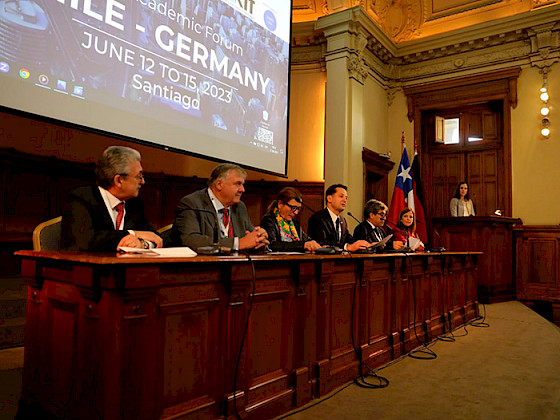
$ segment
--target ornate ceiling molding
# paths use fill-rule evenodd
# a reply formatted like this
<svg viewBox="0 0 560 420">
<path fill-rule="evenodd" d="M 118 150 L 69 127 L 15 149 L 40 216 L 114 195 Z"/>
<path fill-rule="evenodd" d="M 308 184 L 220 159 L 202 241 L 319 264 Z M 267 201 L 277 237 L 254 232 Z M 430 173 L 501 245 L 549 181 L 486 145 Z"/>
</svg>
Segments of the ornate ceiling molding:
<svg viewBox="0 0 560 420">
<path fill-rule="evenodd" d="M 400 43 L 436 35 L 482 23 L 486 23 L 559 4 L 560 0 L 473 0 L 469 1 L 461 0 L 293 0 L 292 10 L 293 22 L 314 21 L 325 16 L 358 6 L 362 7 L 373 21 L 377 23 L 394 42 Z"/>
<path fill-rule="evenodd" d="M 451 77 L 470 75 L 518 66 L 532 65 L 540 68 L 549 67 L 560 60 L 560 4 L 524 14 L 451 32 L 435 37 L 400 44 L 394 43 L 362 7 L 356 7 L 321 18 L 311 27 L 308 23 L 294 25 L 292 56 L 293 64 L 313 59 L 322 54 L 322 58 L 344 55 L 348 58 L 348 69 L 351 76 L 362 83 L 369 72 L 387 88 L 408 86 L 440 80 Z M 336 52 L 328 45 L 331 38 L 337 40 Z M 345 41 L 341 41 L 345 36 L 350 37 Z M 361 39 L 358 43 L 351 39 Z"/>
</svg>

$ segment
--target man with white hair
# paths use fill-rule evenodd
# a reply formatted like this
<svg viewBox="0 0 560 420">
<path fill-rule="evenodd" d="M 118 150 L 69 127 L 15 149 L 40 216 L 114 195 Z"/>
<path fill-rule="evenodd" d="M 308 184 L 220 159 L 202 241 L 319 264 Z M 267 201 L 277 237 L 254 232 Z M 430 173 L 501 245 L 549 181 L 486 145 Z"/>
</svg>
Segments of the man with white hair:
<svg viewBox="0 0 560 420">
<path fill-rule="evenodd" d="M 140 188 L 145 184 L 140 153 L 132 148 L 112 145 L 105 150 L 97 163 L 95 171 L 97 185 L 78 188 L 69 194 L 64 205 L 61 228 L 61 248 L 71 250 L 112 252 L 122 247 L 150 248 L 162 246 L 162 238 L 155 233 L 151 223 L 145 218 L 143 203 L 138 197 Z"/>
</svg>

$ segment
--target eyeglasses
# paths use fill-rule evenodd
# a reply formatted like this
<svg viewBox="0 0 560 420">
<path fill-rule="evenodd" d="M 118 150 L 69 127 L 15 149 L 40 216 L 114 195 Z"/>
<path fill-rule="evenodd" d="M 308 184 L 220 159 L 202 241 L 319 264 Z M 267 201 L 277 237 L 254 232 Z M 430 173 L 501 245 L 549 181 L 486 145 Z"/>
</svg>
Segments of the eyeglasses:
<svg viewBox="0 0 560 420">
<path fill-rule="evenodd" d="M 285 205 L 289 207 L 293 213 L 298 213 L 302 210 L 302 206 L 295 205 L 291 205 L 287 203 Z"/>
<path fill-rule="evenodd" d="M 139 181 L 141 181 L 145 179 L 143 173 L 139 173 L 138 175 L 134 176 L 135 179 Z M 122 173 L 118 175 L 125 177 L 129 177 L 131 175 L 124 173 Z"/>
<path fill-rule="evenodd" d="M 384 217 L 387 216 L 387 213 L 385 212 L 379 212 L 376 214 Z"/>
</svg>

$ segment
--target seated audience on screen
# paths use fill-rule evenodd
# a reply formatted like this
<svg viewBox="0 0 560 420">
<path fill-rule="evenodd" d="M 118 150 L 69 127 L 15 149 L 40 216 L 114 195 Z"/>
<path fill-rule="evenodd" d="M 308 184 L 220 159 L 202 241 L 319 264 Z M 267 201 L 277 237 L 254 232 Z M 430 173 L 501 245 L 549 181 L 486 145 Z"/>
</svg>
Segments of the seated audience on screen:
<svg viewBox="0 0 560 420">
<path fill-rule="evenodd" d="M 176 215 L 172 230 L 172 235 L 176 243 L 196 249 L 200 247 L 216 244 L 223 247 L 237 250 L 260 249 L 268 245 L 268 236 L 265 230 L 260 227 L 254 227 L 249 218 L 245 204 L 241 201 L 241 197 L 245 190 L 244 185 L 247 172 L 237 165 L 228 163 L 217 165 L 212 172 L 208 181 L 208 187 L 197 191 L 182 198 L 176 211 Z"/>
<path fill-rule="evenodd" d="M 329 187 L 326 192 L 326 208 L 312 215 L 308 223 L 308 234 L 323 246 L 328 246 L 337 247 L 352 252 L 369 247 L 371 244 L 364 240 L 354 241 L 352 236 L 349 231 L 346 220 L 341 214 L 345 209 L 347 201 L 347 187 L 341 184 L 334 184 Z"/>
<path fill-rule="evenodd" d="M 371 199 L 366 204 L 364 208 L 364 221 L 359 224 L 354 230 L 353 239 L 357 241 L 361 239 L 374 244 L 382 240 L 391 233 L 389 228 L 385 224 L 388 208 L 383 202 L 375 199 Z M 378 248 L 381 249 L 385 248 L 386 244 Z"/>
<path fill-rule="evenodd" d="M 140 153 L 128 147 L 112 146 L 105 150 L 97 163 L 95 171 L 97 185 L 83 187 L 73 190 L 67 197 L 63 209 L 61 229 L 61 246 L 65 249 L 72 250 L 113 252 L 122 247 L 149 248 L 162 246 L 162 239 L 154 231 L 152 226 L 145 216 L 143 203 L 138 197 L 140 188 L 145 184 Z"/>
<path fill-rule="evenodd" d="M 267 231 L 268 239 L 270 243 L 269 248 L 273 251 L 285 252 L 289 251 L 300 252 L 308 251 L 312 252 L 321 247 L 317 242 L 308 237 L 295 217 L 301 212 L 302 208 L 303 196 L 298 190 L 292 187 L 286 187 L 281 190 L 276 198 L 269 206 L 266 213 L 261 222 L 261 227 Z"/>
<path fill-rule="evenodd" d="M 424 251 L 424 244 L 420 241 L 418 236 L 416 233 L 416 224 L 414 210 L 408 207 L 401 210 L 397 224 L 393 232 L 393 249 L 398 250 L 407 247 L 412 247 L 416 251 Z M 412 242 L 417 242 L 410 239 L 415 238 L 419 243 L 416 247 L 412 246 Z"/>
<path fill-rule="evenodd" d="M 451 216 L 456 217 L 475 216 L 475 213 L 473 201 L 469 197 L 469 190 L 468 183 L 465 181 L 459 183 L 456 190 L 455 195 L 450 202 L 450 208 Z"/>
</svg>

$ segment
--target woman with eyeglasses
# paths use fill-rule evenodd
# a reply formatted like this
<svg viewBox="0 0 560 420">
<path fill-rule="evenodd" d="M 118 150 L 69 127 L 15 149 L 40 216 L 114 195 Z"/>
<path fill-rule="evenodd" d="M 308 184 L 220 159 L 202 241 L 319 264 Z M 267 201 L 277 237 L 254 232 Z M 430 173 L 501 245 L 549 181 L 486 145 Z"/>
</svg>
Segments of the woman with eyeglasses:
<svg viewBox="0 0 560 420">
<path fill-rule="evenodd" d="M 416 251 L 424 251 L 424 245 L 420 240 L 416 232 L 416 224 L 414 210 L 411 208 L 406 207 L 400 212 L 397 224 L 393 232 L 394 233 L 393 240 L 393 249 L 398 250 L 404 247 L 409 247 Z M 411 238 L 415 238 L 416 240 L 411 242 Z M 413 247 L 412 242 L 417 243 Z"/>
<path fill-rule="evenodd" d="M 318 243 L 307 236 L 303 231 L 300 224 L 295 218 L 300 213 L 302 209 L 303 196 L 298 190 L 292 187 L 285 187 L 279 193 L 276 199 L 269 206 L 266 213 L 261 222 L 260 226 L 266 230 L 268 234 L 269 246 L 272 251 L 285 252 L 303 252 L 307 251 L 312 252 L 321 247 Z"/>
<path fill-rule="evenodd" d="M 458 184 L 456 189 L 455 196 L 451 199 L 450 204 L 450 211 L 452 217 L 460 217 L 475 216 L 474 204 L 473 203 L 469 196 L 469 187 L 467 181 L 463 181 Z"/>
</svg>

